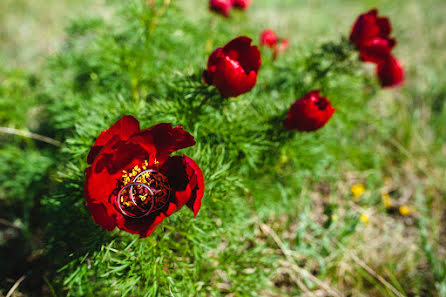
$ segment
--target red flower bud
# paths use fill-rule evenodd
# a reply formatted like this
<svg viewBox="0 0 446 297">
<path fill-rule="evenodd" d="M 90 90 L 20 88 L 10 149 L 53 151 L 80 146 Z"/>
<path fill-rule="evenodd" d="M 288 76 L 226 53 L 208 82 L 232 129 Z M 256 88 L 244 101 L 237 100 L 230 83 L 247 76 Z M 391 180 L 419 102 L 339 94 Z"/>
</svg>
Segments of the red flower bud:
<svg viewBox="0 0 446 297">
<path fill-rule="evenodd" d="M 289 46 L 289 41 L 288 39 L 284 39 L 277 37 L 277 36 L 273 30 L 267 29 L 262 32 L 260 36 L 260 42 L 262 46 L 270 47 L 273 51 L 273 59 L 274 61 L 277 57 L 277 56 L 281 54 L 287 50 Z"/>
<path fill-rule="evenodd" d="M 170 157 L 171 153 L 179 149 L 195 145 L 193 137 L 179 126 L 174 129 L 171 124 L 162 123 L 147 129 L 140 130 L 138 121 L 133 116 L 124 116 L 108 129 L 104 130 L 97 139 L 88 156 L 87 161 L 91 166 L 86 169 L 86 177 L 84 190 L 86 203 L 94 220 L 97 224 L 110 231 L 117 227 L 122 230 L 145 237 L 151 234 L 159 223 L 176 211 L 186 205 L 193 211 L 195 216 L 199 211 L 204 190 L 204 178 L 199 166 L 191 159 L 185 155 Z"/>
<path fill-rule="evenodd" d="M 260 52 L 256 46 L 251 46 L 252 39 L 242 36 L 231 41 L 223 47 L 217 48 L 210 56 L 208 60 L 207 67 L 203 74 L 204 81 L 209 85 L 214 85 L 223 97 L 236 97 L 251 90 L 255 86 L 257 78 L 257 74 L 261 64 Z"/>
<path fill-rule="evenodd" d="M 397 59 L 390 55 L 385 61 L 379 63 L 377 69 L 377 74 L 380 82 L 383 87 L 391 87 L 399 85 L 404 81 L 404 71 L 402 66 Z"/>
<path fill-rule="evenodd" d="M 335 111 L 327 97 L 320 96 L 320 90 L 313 90 L 307 94 L 302 98 L 298 99 L 291 107 L 284 123 L 285 128 L 289 130 L 308 131 L 314 131 L 324 126 L 332 116 Z"/>
<path fill-rule="evenodd" d="M 234 7 L 236 7 L 244 10 L 248 8 L 251 4 L 252 0 L 234 0 L 233 3 Z"/>
<path fill-rule="evenodd" d="M 219 13 L 227 17 L 228 17 L 233 5 L 232 0 L 210 0 L 210 6 L 209 6 L 212 11 Z"/>
<path fill-rule="evenodd" d="M 277 43 L 278 39 L 274 31 L 269 29 L 262 31 L 260 38 L 260 42 L 262 46 L 266 46 L 271 48 Z"/>
</svg>

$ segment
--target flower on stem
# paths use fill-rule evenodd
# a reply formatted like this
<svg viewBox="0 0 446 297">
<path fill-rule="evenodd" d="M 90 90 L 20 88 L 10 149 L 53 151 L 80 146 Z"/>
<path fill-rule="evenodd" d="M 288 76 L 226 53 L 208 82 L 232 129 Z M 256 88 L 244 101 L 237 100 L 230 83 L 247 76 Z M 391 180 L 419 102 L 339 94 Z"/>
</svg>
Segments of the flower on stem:
<svg viewBox="0 0 446 297">
<path fill-rule="evenodd" d="M 233 5 L 232 0 L 210 0 L 209 5 L 210 10 L 223 15 L 223 16 L 228 17 Z"/>
<path fill-rule="evenodd" d="M 292 105 L 284 122 L 285 128 L 289 130 L 308 131 L 313 131 L 317 130 L 325 125 L 333 115 L 335 111 L 327 97 L 321 96 L 320 94 L 320 90 L 313 90 L 305 95 L 305 96 L 299 99 Z"/>
<path fill-rule="evenodd" d="M 232 40 L 223 47 L 218 47 L 209 57 L 207 65 L 207 69 L 203 73 L 203 79 L 206 84 L 215 86 L 223 97 L 236 97 L 251 90 L 255 86 L 257 79 L 257 74 L 261 65 L 261 60 L 260 53 L 257 47 L 251 45 L 252 39 L 242 36 Z"/>
<path fill-rule="evenodd" d="M 385 17 L 379 17 L 377 8 L 365 13 L 360 15 L 355 22 L 352 28 L 350 36 L 350 40 L 360 52 L 360 57 L 362 61 L 375 63 L 377 66 L 377 75 L 380 82 L 383 87 L 390 87 L 400 85 L 404 80 L 404 72 L 401 63 L 390 53 L 396 44 L 396 40 L 390 37 L 392 29 L 389 19 Z"/>
<path fill-rule="evenodd" d="M 173 151 L 195 145 L 193 137 L 179 126 L 174 128 L 171 124 L 161 123 L 147 129 L 140 130 L 138 121 L 133 116 L 124 116 L 108 129 L 104 130 L 96 140 L 86 160 L 91 166 L 86 169 L 86 175 L 84 191 L 86 203 L 94 220 L 97 224 L 110 231 L 117 227 L 122 230 L 145 237 L 151 234 L 164 219 L 185 205 L 191 209 L 195 216 L 199 211 L 204 191 L 204 178 L 199 166 L 191 159 L 185 155 L 179 156 L 169 156 Z"/>
<path fill-rule="evenodd" d="M 260 42 L 262 46 L 266 46 L 271 48 L 277 43 L 278 39 L 278 38 L 273 30 L 267 29 L 263 31 L 260 36 Z"/>
<path fill-rule="evenodd" d="M 274 61 L 277 57 L 279 55 L 287 50 L 289 46 L 289 40 L 284 38 L 279 38 L 273 30 L 267 29 L 262 32 L 260 36 L 260 44 L 265 47 L 271 48 L 273 51 L 273 59 Z"/>
</svg>

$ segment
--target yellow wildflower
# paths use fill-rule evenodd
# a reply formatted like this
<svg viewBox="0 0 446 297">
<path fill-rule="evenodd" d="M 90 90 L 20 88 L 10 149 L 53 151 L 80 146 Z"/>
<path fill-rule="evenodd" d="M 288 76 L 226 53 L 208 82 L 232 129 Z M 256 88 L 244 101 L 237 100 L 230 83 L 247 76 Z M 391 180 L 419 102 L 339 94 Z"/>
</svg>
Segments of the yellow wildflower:
<svg viewBox="0 0 446 297">
<path fill-rule="evenodd" d="M 412 212 L 412 210 L 408 207 L 404 205 L 403 205 L 399 207 L 399 211 L 402 216 L 407 216 L 411 214 Z"/>
<path fill-rule="evenodd" d="M 365 189 L 364 185 L 360 184 L 356 184 L 356 185 L 351 186 L 351 191 L 355 199 L 360 197 L 365 191 Z"/>
<path fill-rule="evenodd" d="M 370 224 L 369 223 L 369 218 L 367 214 L 363 213 L 360 218 L 360 221 L 366 225 Z"/>
<path fill-rule="evenodd" d="M 390 209 L 392 206 L 392 202 L 389 194 L 387 193 L 381 195 L 383 201 L 386 209 Z"/>
</svg>

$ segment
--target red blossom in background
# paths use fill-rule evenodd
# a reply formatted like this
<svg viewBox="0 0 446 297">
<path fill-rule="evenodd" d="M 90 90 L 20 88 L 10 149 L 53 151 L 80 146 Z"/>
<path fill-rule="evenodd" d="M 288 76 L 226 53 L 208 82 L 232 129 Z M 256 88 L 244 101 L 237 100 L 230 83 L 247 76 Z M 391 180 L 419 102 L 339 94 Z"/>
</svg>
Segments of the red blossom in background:
<svg viewBox="0 0 446 297">
<path fill-rule="evenodd" d="M 288 49 L 289 45 L 289 40 L 284 38 L 279 38 L 273 30 L 269 29 L 263 31 L 260 35 L 260 44 L 263 46 L 271 48 L 273 51 L 273 59 L 276 59 L 278 55 L 284 52 Z"/>
<path fill-rule="evenodd" d="M 303 97 L 299 99 L 291 106 L 284 124 L 285 128 L 289 130 L 307 131 L 308 132 L 317 130 L 325 125 L 333 115 L 335 111 L 327 97 L 320 96 L 320 90 L 312 90 Z"/>
<path fill-rule="evenodd" d="M 389 19 L 386 17 L 378 17 L 378 9 L 373 9 L 368 12 L 360 15 L 357 19 L 355 23 L 352 28 L 350 36 L 350 41 L 359 49 L 365 46 L 372 40 L 376 38 L 385 39 L 383 40 L 392 41 L 390 36 L 392 29 Z"/>
<path fill-rule="evenodd" d="M 266 46 L 271 48 L 277 43 L 278 39 L 275 32 L 273 30 L 267 29 L 263 31 L 260 36 L 260 43 L 262 46 Z"/>
<path fill-rule="evenodd" d="M 187 156 L 169 156 L 173 151 L 195 145 L 193 137 L 179 126 L 174 128 L 170 124 L 162 123 L 147 129 L 140 130 L 138 121 L 133 116 L 124 116 L 108 129 L 104 130 L 97 139 L 88 156 L 87 161 L 91 166 L 86 169 L 86 177 L 84 190 L 86 203 L 94 220 L 97 224 L 110 231 L 117 227 L 122 230 L 145 237 L 151 234 L 159 223 L 186 204 L 196 216 L 199 210 L 204 192 L 204 178 L 199 166 Z"/>
<path fill-rule="evenodd" d="M 219 13 L 226 17 L 228 17 L 233 5 L 232 0 L 210 0 L 209 6 L 212 11 Z"/>
<path fill-rule="evenodd" d="M 232 8 L 237 8 L 243 10 L 247 9 L 251 4 L 252 0 L 210 0 L 209 5 L 210 9 L 215 12 L 219 13 L 226 17 L 228 17 Z"/>
<path fill-rule="evenodd" d="M 224 46 L 216 49 L 209 57 L 207 65 L 207 69 L 203 73 L 203 80 L 209 85 L 214 85 L 223 97 L 236 97 L 251 90 L 255 86 L 257 79 L 257 74 L 261 65 L 261 60 L 260 53 L 257 47 L 251 45 L 252 40 L 247 37 L 243 36 L 234 39 Z"/>
<path fill-rule="evenodd" d="M 353 43 L 360 53 L 360 57 L 362 61 L 375 63 L 377 66 L 377 73 L 379 81 L 383 87 L 389 87 L 401 84 L 404 80 L 404 71 L 401 65 L 392 54 L 391 52 L 396 44 L 396 40 L 390 37 L 392 29 L 389 19 L 386 17 L 379 17 L 377 8 L 360 15 L 354 24 L 351 31 L 350 40 Z"/>
<path fill-rule="evenodd" d="M 386 60 L 378 64 L 377 69 L 377 74 L 380 82 L 383 87 L 391 87 L 399 85 L 404 82 L 404 72 L 403 68 L 397 59 L 390 55 Z"/>
<path fill-rule="evenodd" d="M 243 10 L 247 9 L 251 4 L 252 0 L 233 0 L 233 3 L 234 7 L 239 8 Z"/>
</svg>

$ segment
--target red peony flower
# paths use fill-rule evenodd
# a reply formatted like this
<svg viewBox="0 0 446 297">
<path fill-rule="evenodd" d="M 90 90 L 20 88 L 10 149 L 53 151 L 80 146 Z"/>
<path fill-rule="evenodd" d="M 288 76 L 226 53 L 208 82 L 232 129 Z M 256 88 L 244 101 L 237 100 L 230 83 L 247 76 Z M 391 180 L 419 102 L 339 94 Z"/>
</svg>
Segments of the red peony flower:
<svg viewBox="0 0 446 297">
<path fill-rule="evenodd" d="M 255 86 L 257 78 L 257 74 L 261 64 L 260 52 L 256 46 L 251 46 L 252 39 L 243 36 L 234 39 L 224 46 L 216 49 L 210 56 L 208 60 L 207 67 L 203 74 L 204 81 L 209 85 L 214 85 L 223 97 L 236 97 L 251 90 Z"/>
<path fill-rule="evenodd" d="M 262 46 L 270 47 L 273 51 L 273 59 L 274 61 L 277 57 L 277 56 L 281 54 L 287 50 L 289 46 L 289 41 L 288 39 L 278 38 L 274 31 L 269 29 L 267 29 L 262 32 L 260 36 L 260 42 Z"/>
<path fill-rule="evenodd" d="M 233 4 L 235 8 L 236 7 L 244 10 L 248 8 L 251 4 L 252 1 L 250 0 L 233 0 Z"/>
<path fill-rule="evenodd" d="M 260 36 L 260 42 L 262 46 L 266 46 L 272 48 L 275 46 L 278 40 L 278 39 L 274 31 L 269 29 L 267 29 L 262 32 Z"/>
<path fill-rule="evenodd" d="M 169 156 L 173 151 L 195 145 L 193 137 L 179 126 L 174 129 L 171 124 L 162 123 L 147 129 L 140 130 L 138 121 L 133 116 L 124 116 L 108 129 L 104 130 L 97 139 L 86 160 L 91 166 L 86 169 L 86 177 L 84 190 L 86 203 L 95 222 L 104 228 L 110 231 L 117 227 L 122 230 L 145 237 L 151 234 L 159 223 L 186 204 L 193 212 L 195 216 L 199 211 L 204 190 L 204 178 L 199 166 L 187 156 Z"/>
<path fill-rule="evenodd" d="M 308 131 L 314 131 L 324 126 L 332 116 L 335 111 L 327 97 L 320 96 L 320 90 L 313 90 L 308 93 L 302 98 L 298 99 L 291 107 L 284 123 L 285 128 L 289 130 Z"/>
<path fill-rule="evenodd" d="M 396 58 L 390 55 L 385 61 L 378 64 L 377 69 L 377 74 L 380 82 L 383 87 L 391 87 L 399 85 L 404 81 L 404 71 L 402 66 Z"/>
<path fill-rule="evenodd" d="M 215 12 L 219 13 L 227 17 L 228 17 L 233 5 L 232 0 L 210 0 L 210 9 Z"/>
<path fill-rule="evenodd" d="M 361 61 L 370 62 L 377 64 L 377 72 L 381 85 L 385 87 L 395 86 L 401 84 L 404 80 L 404 72 L 401 65 L 393 56 L 391 52 L 396 43 L 394 39 L 389 37 L 392 29 L 389 19 L 385 17 L 377 17 L 378 11 L 375 9 L 359 16 L 352 28 L 350 40 L 360 52 Z"/>
<path fill-rule="evenodd" d="M 378 11 L 377 9 L 373 9 L 366 13 L 360 15 L 353 26 L 350 36 L 350 41 L 359 49 L 367 45 L 372 39 L 378 38 L 386 40 L 391 43 L 393 42 L 390 36 L 392 29 L 389 19 L 385 17 L 377 17 Z"/>
</svg>

